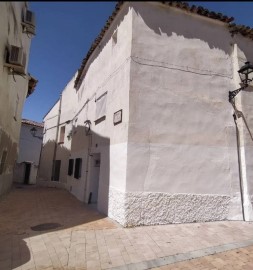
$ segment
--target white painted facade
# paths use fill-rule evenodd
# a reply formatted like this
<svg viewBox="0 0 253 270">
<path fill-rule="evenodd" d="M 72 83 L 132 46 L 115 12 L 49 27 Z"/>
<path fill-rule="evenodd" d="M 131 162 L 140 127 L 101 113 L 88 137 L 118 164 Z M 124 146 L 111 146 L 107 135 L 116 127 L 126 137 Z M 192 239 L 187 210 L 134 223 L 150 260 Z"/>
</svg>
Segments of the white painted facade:
<svg viewBox="0 0 253 270">
<path fill-rule="evenodd" d="M 12 185 L 13 177 L 13 169 L 17 158 L 18 150 L 19 137 L 21 125 L 21 115 L 25 99 L 29 93 L 28 92 L 28 87 L 29 77 L 27 74 L 27 69 L 29 58 L 30 45 L 32 36 L 27 35 L 27 33 L 23 32 L 22 17 L 28 8 L 27 2 L 0 2 L 0 54 L 1 52 L 0 62 L 0 140 L 0 196 L 8 191 Z M 26 57 L 24 72 L 25 74 L 21 76 L 12 73 L 10 67 L 6 66 L 8 56 L 8 52 L 11 45 L 23 48 Z"/>
<path fill-rule="evenodd" d="M 60 120 L 60 125 L 69 120 L 65 130 L 71 130 L 71 125 L 76 125 L 71 139 L 58 146 L 64 154 L 58 185 L 67 189 L 80 200 L 87 202 L 97 197 L 97 209 L 125 226 L 223 220 L 243 220 L 243 214 L 246 220 L 253 220 L 252 204 L 253 194 L 251 151 L 253 141 L 242 117 L 238 117 L 238 141 L 233 115 L 234 109 L 228 101 L 228 92 L 239 87 L 239 76 L 237 72 L 246 60 L 253 62 L 252 45 L 253 41 L 239 34 L 232 37 L 225 22 L 208 18 L 159 3 L 151 2 L 125 2 L 86 64 L 83 72 L 84 78 L 78 90 L 74 89 L 73 84 L 76 74 L 63 92 Z M 236 97 L 236 106 L 243 114 L 248 127 L 253 127 L 252 118 L 250 114 L 253 97 L 250 86 Z M 82 158 L 82 173 L 79 179 L 67 175 L 67 159 Z M 47 163 L 48 157 L 45 153 L 45 162 L 41 164 L 43 183 L 47 185 L 54 185 L 55 181 L 50 181 L 52 162 Z M 57 117 L 60 103 L 60 99 L 44 119 L 46 127 L 57 126 Z M 97 124 L 96 113 L 100 98 L 106 92 L 106 111 L 104 120 Z M 55 141 L 56 128 L 47 130 L 43 146 Z M 113 125 L 113 114 L 122 109 L 123 114 L 122 123 Z M 84 123 L 87 119 L 91 122 L 90 135 L 86 136 Z M 100 168 L 94 165 L 100 158 Z M 242 209 L 242 193 L 244 208 Z M 64 105 L 64 99 L 69 102 Z"/>
<path fill-rule="evenodd" d="M 39 163 L 43 136 L 43 126 L 41 123 L 37 123 L 33 121 L 22 120 L 20 135 L 19 144 L 19 153 L 18 157 L 14 171 L 14 182 L 19 183 L 36 184 L 36 181 Z M 36 133 L 34 137 L 32 134 L 31 129 L 36 128 Z"/>
</svg>

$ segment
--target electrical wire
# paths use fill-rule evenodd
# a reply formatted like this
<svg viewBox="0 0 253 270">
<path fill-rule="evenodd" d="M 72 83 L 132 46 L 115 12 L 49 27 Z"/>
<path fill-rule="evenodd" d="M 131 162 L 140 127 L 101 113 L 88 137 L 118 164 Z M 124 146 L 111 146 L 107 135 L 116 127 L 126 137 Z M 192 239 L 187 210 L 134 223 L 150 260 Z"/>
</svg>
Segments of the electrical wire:
<svg viewBox="0 0 253 270">
<path fill-rule="evenodd" d="M 143 65 L 154 67 L 158 67 L 165 68 L 173 70 L 176 70 L 180 71 L 187 72 L 200 75 L 215 76 L 225 77 L 231 79 L 232 79 L 232 75 L 230 76 L 226 74 L 215 73 L 211 73 L 211 71 L 202 69 L 198 69 L 191 67 L 185 66 L 181 66 L 168 63 L 159 61 L 142 58 L 135 56 L 131 56 L 131 58 L 134 62 L 138 64 Z M 148 61 L 156 63 L 158 63 L 161 65 L 155 64 L 149 64 L 140 62 L 134 59 L 139 59 L 141 60 Z M 171 67 L 162 65 L 163 64 L 165 64 L 170 65 L 175 67 Z M 194 71 L 195 70 L 197 71 Z"/>
<path fill-rule="evenodd" d="M 123 68 L 130 59 L 134 62 L 138 64 L 143 65 L 154 67 L 158 67 L 181 71 L 183 72 L 187 72 L 199 75 L 214 76 L 224 77 L 227 78 L 232 79 L 232 77 L 227 74 L 211 73 L 211 71 L 202 69 L 199 69 L 191 67 L 183 66 L 172 64 L 165 62 L 159 61 L 143 58 L 136 56 L 129 56 L 107 77 L 96 89 L 94 94 L 89 98 L 87 98 L 85 102 L 78 112 L 74 115 L 72 119 L 68 120 L 69 121 L 73 122 L 86 106 L 86 105 L 96 97 L 96 92 L 103 87 L 105 87 L 108 82 Z M 158 64 L 149 64 L 140 62 L 135 59 L 137 59 L 156 63 Z M 84 87 L 82 87 L 81 91 L 84 91 Z M 172 67 L 166 66 L 163 64 L 169 65 Z M 54 127 L 49 127 L 51 128 L 47 128 L 47 130 L 52 128 Z M 65 123 L 66 122 L 59 124 L 61 125 Z M 50 119 L 54 117 L 49 118 Z"/>
</svg>

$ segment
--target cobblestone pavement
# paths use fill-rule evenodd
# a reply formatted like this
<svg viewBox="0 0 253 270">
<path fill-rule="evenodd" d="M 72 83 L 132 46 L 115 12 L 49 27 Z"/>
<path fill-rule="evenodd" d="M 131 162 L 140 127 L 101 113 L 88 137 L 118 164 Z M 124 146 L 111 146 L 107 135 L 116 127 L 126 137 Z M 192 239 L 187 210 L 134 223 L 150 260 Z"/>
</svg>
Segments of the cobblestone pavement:
<svg viewBox="0 0 253 270">
<path fill-rule="evenodd" d="M 21 186 L 21 188 L 16 187 L 7 195 L 0 200 L 0 270 L 16 269 L 21 270 L 57 269 L 70 270 L 93 269 L 97 270 L 104 269 L 174 269 L 252 269 L 253 223 L 236 221 L 230 221 L 184 224 L 175 224 L 156 226 L 148 226 L 132 228 L 125 228 L 89 207 L 80 202 L 66 191 L 53 188 L 42 188 L 30 186 Z M 48 230 L 34 230 L 30 228 L 45 223 L 58 223 L 59 227 Z"/>
</svg>

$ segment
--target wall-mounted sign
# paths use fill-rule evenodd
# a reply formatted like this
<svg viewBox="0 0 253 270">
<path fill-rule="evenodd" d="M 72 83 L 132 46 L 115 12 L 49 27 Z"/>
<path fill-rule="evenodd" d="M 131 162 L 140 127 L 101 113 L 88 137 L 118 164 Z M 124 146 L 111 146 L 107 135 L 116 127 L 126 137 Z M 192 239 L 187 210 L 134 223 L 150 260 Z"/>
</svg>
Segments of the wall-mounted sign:
<svg viewBox="0 0 253 270">
<path fill-rule="evenodd" d="M 114 115 L 113 119 L 114 125 L 116 125 L 122 122 L 122 109 L 114 113 Z"/>
</svg>

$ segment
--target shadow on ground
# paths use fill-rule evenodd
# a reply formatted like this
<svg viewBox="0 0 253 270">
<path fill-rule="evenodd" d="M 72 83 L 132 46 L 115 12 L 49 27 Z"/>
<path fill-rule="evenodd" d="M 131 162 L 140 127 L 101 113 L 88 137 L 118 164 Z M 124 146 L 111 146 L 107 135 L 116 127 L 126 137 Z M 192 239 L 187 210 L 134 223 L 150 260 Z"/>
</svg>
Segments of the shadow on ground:
<svg viewBox="0 0 253 270">
<path fill-rule="evenodd" d="M 115 228 L 119 226 L 104 215 L 100 214 L 97 210 L 79 201 L 67 191 L 62 189 L 38 187 L 29 185 L 14 185 L 10 193 L 3 197 L 0 201 L 0 270 L 14 269 L 30 261 L 32 255 L 30 243 L 33 237 L 42 235 L 46 233 L 67 229 L 84 231 L 98 229 Z M 57 224 L 55 229 L 53 224 Z"/>
</svg>

